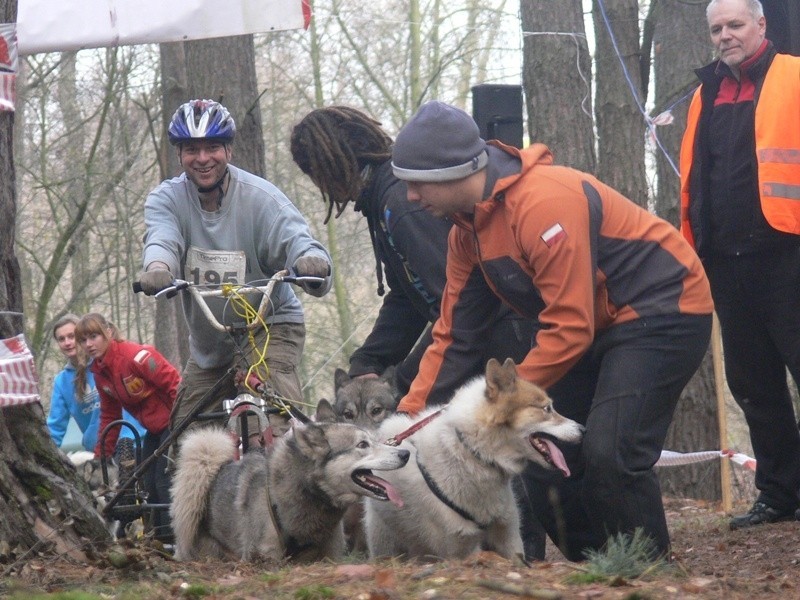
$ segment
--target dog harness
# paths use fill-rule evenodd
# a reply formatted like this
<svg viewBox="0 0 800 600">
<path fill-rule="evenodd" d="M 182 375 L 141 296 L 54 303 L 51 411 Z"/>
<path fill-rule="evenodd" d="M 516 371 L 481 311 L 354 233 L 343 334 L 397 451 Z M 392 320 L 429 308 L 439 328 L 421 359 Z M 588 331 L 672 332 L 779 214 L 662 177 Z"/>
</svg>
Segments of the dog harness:
<svg viewBox="0 0 800 600">
<path fill-rule="evenodd" d="M 432 477 L 419 460 L 419 456 L 417 453 L 417 465 L 423 478 L 431 492 L 444 504 L 463 518 L 476 524 L 482 530 L 488 528 L 488 524 L 484 524 L 480 522 L 472 515 L 468 511 L 457 505 L 450 499 L 445 494 L 438 486 Z"/>
<path fill-rule="evenodd" d="M 277 511 L 277 505 L 269 503 L 271 517 L 276 530 L 281 547 L 280 549 L 283 557 L 287 559 L 297 555 L 303 551 L 315 545 L 311 543 L 300 544 L 296 538 L 292 536 L 284 536 L 283 529 Z"/>
<path fill-rule="evenodd" d="M 269 491 L 269 485 L 267 485 L 265 491 L 270 512 L 270 516 L 278 537 L 281 553 L 285 559 L 297 556 L 302 552 L 315 546 L 314 542 L 309 542 L 301 544 L 294 536 L 286 535 L 278 514 L 278 508 L 276 504 L 272 503 Z M 317 487 L 319 495 L 323 496 L 328 504 L 332 504 L 330 497 L 321 488 Z"/>
</svg>

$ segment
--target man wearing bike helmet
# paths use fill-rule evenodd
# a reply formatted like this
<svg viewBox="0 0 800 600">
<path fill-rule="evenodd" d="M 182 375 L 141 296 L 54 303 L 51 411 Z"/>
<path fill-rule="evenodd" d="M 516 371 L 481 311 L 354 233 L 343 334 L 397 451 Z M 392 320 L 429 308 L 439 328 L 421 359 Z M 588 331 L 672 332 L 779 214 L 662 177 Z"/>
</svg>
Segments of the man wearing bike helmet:
<svg viewBox="0 0 800 600">
<path fill-rule="evenodd" d="M 168 131 L 169 141 L 176 147 L 183 174 L 163 182 L 148 195 L 145 205 L 144 271 L 138 276 L 143 293 L 152 295 L 170 286 L 175 277 L 199 284 L 246 283 L 264 280 L 284 269 L 291 268 L 299 275 L 323 277 L 324 283 L 301 285 L 307 293 L 321 298 L 331 287 L 331 258 L 324 246 L 312 237 L 307 222 L 288 198 L 274 184 L 230 164 L 235 130 L 234 120 L 225 107 L 216 101 L 196 99 L 183 104 L 173 115 Z M 277 395 L 295 402 L 303 399 L 297 370 L 306 337 L 302 306 L 291 285 L 276 285 L 272 295 L 272 304 L 266 318 L 267 331 L 259 328 L 254 341 L 243 340 L 251 350 L 265 351 L 267 382 Z M 183 419 L 203 396 L 222 378 L 238 356 L 235 339 L 214 329 L 190 295 L 184 293 L 182 300 L 189 331 L 190 357 L 186 364 L 171 421 L 172 428 Z M 231 323 L 232 319 L 241 319 L 223 299 L 208 299 L 208 304 L 220 322 Z M 221 410 L 221 400 L 236 396 L 235 382 L 230 376 L 210 411 Z"/>
</svg>

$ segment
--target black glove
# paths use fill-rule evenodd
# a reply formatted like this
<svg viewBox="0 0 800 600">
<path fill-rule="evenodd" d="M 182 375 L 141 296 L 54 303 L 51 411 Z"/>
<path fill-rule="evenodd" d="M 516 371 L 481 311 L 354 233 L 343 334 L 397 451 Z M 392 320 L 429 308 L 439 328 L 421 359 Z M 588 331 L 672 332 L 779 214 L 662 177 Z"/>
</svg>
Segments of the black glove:
<svg viewBox="0 0 800 600">
<path fill-rule="evenodd" d="M 145 272 L 141 272 L 138 277 L 142 290 L 146 295 L 151 296 L 173 285 L 173 276 L 168 270 L 160 269 L 155 269 Z"/>
<path fill-rule="evenodd" d="M 326 259 L 315 256 L 302 256 L 296 260 L 293 269 L 298 276 L 311 276 L 324 278 L 330 275 L 331 270 L 330 265 Z"/>
</svg>

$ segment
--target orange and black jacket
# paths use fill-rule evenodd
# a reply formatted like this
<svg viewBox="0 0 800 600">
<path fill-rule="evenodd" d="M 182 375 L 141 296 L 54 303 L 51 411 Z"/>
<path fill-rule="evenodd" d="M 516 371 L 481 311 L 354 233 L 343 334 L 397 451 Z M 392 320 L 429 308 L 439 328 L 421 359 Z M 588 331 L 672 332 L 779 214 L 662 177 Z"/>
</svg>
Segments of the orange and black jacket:
<svg viewBox="0 0 800 600">
<path fill-rule="evenodd" d="M 149 433 L 157 435 L 163 432 L 169 425 L 170 414 L 176 398 L 180 375 L 173 365 L 152 347 L 128 341 L 111 340 L 104 356 L 92 362 L 90 368 L 95 377 L 95 382 L 100 398 L 100 416 L 99 433 L 110 423 L 121 418 L 123 407 L 136 418 Z M 115 428 L 107 434 L 105 441 L 105 456 L 112 456 L 119 434 L 119 428 Z M 101 456 L 101 441 L 98 433 L 98 440 L 94 455 Z"/>
<path fill-rule="evenodd" d="M 456 215 L 449 239 L 446 286 L 440 316 L 433 328 L 434 341 L 421 361 L 420 372 L 397 410 L 416 413 L 429 404 L 446 400 L 437 396 L 440 381 L 447 378 L 448 362 L 469 359 L 485 334 L 486 317 L 496 306 L 500 297 L 525 317 L 538 318 L 543 328 L 536 334 L 535 344 L 518 369 L 521 377 L 546 388 L 558 381 L 590 347 L 597 331 L 641 317 L 676 314 L 710 314 L 713 309 L 709 285 L 699 259 L 675 227 L 643 209 L 589 174 L 553 164 L 549 149 L 538 143 L 523 151 L 491 141 L 487 181 L 494 182 L 472 215 Z"/>
<path fill-rule="evenodd" d="M 758 52 L 742 64 L 739 79 L 735 78 L 726 65 L 717 61 L 696 71 L 701 83 L 691 102 L 681 149 L 681 231 L 703 258 L 713 253 L 734 254 L 767 250 L 780 244 L 797 244 L 800 231 L 800 58 L 776 53 L 771 43 L 766 40 Z"/>
</svg>

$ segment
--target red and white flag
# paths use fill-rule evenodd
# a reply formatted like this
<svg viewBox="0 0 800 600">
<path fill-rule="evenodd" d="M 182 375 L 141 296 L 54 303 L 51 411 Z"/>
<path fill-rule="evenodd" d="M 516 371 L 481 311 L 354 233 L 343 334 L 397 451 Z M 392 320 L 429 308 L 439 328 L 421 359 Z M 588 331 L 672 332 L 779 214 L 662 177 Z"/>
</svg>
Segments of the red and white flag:
<svg viewBox="0 0 800 600">
<path fill-rule="evenodd" d="M 542 241 L 549 247 L 551 247 L 560 240 L 566 237 L 566 232 L 563 228 L 560 223 L 556 223 L 548 228 L 541 236 Z"/>
<path fill-rule="evenodd" d="M 10 406 L 30 403 L 40 401 L 38 378 L 33 357 L 25 341 L 24 336 L 21 334 L 12 338 L 0 340 L 0 408 Z"/>
<path fill-rule="evenodd" d="M 18 55 L 17 48 L 16 27 L 15 23 L 0 23 L 0 110 L 14 111 L 16 95 L 16 79 L 18 67 Z"/>
</svg>

